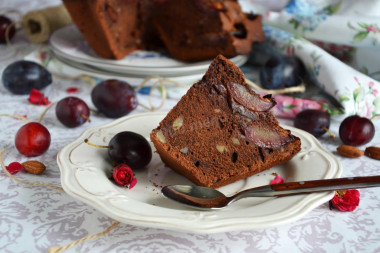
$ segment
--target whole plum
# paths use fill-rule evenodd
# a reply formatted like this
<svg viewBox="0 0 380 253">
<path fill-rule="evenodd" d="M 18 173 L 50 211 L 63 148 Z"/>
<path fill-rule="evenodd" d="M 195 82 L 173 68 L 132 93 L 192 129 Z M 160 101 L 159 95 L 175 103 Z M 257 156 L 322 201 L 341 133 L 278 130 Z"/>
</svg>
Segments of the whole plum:
<svg viewBox="0 0 380 253">
<path fill-rule="evenodd" d="M 51 84 L 52 80 L 52 75 L 47 69 L 40 65 L 34 62 L 30 61 L 21 60 L 12 63 L 5 68 L 2 75 L 2 82 L 6 89 L 15 94 L 29 94 L 32 89 L 36 89 L 40 90 Z"/>
</svg>

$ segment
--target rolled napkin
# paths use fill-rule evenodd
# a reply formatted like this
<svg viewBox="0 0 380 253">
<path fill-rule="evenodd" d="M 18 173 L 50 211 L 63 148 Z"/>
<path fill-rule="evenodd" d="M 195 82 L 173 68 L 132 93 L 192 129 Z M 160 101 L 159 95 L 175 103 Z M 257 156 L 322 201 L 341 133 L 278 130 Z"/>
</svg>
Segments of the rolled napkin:
<svg viewBox="0 0 380 253">
<path fill-rule="evenodd" d="M 345 115 L 357 114 L 361 116 L 370 117 L 380 113 L 380 68 L 378 62 L 380 55 L 380 1 L 372 0 L 365 1 L 345 0 L 323 0 L 319 1 L 305 0 L 292 0 L 280 11 L 269 11 L 263 14 L 263 20 L 266 39 L 259 51 L 271 54 L 282 53 L 296 56 L 302 60 L 305 65 L 310 76 L 314 83 L 343 106 Z M 259 0 L 238 0 L 246 3 L 244 11 L 254 11 Z M 252 53 L 257 54 L 258 50 Z"/>
<path fill-rule="evenodd" d="M 266 14 L 265 24 L 276 27 L 311 40 L 320 40 L 326 42 L 348 45 L 358 47 L 380 47 L 380 43 L 377 42 L 380 38 L 380 30 L 379 26 L 380 22 L 380 18 L 358 17 L 353 18 L 349 16 L 338 15 L 318 14 L 309 15 L 291 14 L 283 12 L 279 13 L 274 12 Z"/>
<path fill-rule="evenodd" d="M 29 12 L 23 16 L 22 21 L 22 26 L 25 30 L 27 36 L 30 41 L 36 43 L 42 43 L 47 41 L 52 33 L 56 30 L 67 25 L 72 24 L 72 21 L 70 16 L 66 9 L 63 5 L 51 7 L 45 9 L 33 11 Z"/>
<path fill-rule="evenodd" d="M 272 27 L 266 26 L 264 30 L 266 37 L 266 41 L 260 45 L 260 51 L 267 52 L 270 54 L 276 54 L 280 53 L 294 55 L 301 59 L 305 65 L 309 75 L 313 82 L 328 94 L 333 97 L 343 106 L 345 115 L 357 114 L 361 116 L 370 117 L 376 114 L 380 113 L 380 82 L 342 62 L 311 42 L 282 30 Z"/>
</svg>

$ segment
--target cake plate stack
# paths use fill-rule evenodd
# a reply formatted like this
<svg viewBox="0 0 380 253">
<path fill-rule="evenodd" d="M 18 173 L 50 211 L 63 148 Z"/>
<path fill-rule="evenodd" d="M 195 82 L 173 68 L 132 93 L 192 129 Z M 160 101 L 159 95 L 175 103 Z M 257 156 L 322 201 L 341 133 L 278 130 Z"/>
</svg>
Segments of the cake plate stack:
<svg viewBox="0 0 380 253">
<path fill-rule="evenodd" d="M 96 55 L 89 46 L 75 25 L 70 25 L 56 31 L 52 34 L 49 41 L 49 45 L 56 58 L 63 63 L 82 72 L 82 73 L 104 79 L 114 78 L 121 79 L 134 83 L 138 83 L 150 76 L 158 76 L 171 79 L 188 85 L 200 79 L 206 71 L 211 61 L 205 61 L 193 63 L 185 63 L 171 58 L 166 54 L 161 52 L 143 51 L 142 50 L 133 52 L 121 60 L 104 59 Z M 242 65 L 248 60 L 247 56 L 240 55 L 230 59 L 238 66 Z"/>
</svg>

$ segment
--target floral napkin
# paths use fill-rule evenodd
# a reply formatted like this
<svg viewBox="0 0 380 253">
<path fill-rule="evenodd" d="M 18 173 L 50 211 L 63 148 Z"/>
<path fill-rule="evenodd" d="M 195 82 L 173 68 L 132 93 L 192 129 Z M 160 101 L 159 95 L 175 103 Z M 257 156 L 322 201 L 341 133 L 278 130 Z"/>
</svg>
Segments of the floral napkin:
<svg viewBox="0 0 380 253">
<path fill-rule="evenodd" d="M 270 53 L 283 53 L 297 56 L 303 61 L 313 82 L 343 105 L 345 115 L 356 114 L 363 116 L 370 117 L 380 112 L 380 63 L 378 59 L 380 59 L 380 1 L 355 1 L 351 0 L 341 1 L 329 1 L 293 0 L 288 2 L 283 9 L 274 11 L 271 1 L 249 0 L 240 0 L 244 11 L 262 12 L 266 41 L 260 49 Z"/>
</svg>

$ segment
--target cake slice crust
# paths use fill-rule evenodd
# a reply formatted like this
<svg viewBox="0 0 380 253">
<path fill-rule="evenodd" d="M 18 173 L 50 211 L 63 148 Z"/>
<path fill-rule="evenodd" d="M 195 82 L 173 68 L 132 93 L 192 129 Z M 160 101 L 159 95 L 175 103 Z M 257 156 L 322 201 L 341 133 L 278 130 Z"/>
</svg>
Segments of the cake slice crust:
<svg viewBox="0 0 380 253">
<path fill-rule="evenodd" d="M 261 111 L 245 105 L 241 98 L 232 93 L 228 87 L 232 83 L 250 94 L 249 98 L 255 97 L 265 104 L 273 101 L 270 97 L 262 98 L 252 91 L 245 82 L 244 76 L 241 70 L 223 56 L 219 56 L 214 59 L 202 80 L 193 85 L 177 104 L 151 133 L 151 138 L 163 162 L 172 169 L 190 180 L 197 185 L 217 188 L 222 186 L 250 176 L 290 160 L 300 149 L 300 139 L 281 127 L 275 117 L 267 110 Z"/>
</svg>

